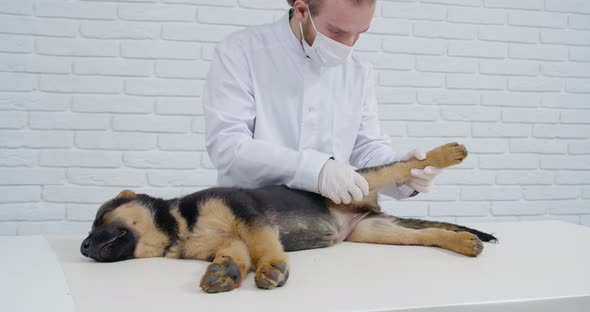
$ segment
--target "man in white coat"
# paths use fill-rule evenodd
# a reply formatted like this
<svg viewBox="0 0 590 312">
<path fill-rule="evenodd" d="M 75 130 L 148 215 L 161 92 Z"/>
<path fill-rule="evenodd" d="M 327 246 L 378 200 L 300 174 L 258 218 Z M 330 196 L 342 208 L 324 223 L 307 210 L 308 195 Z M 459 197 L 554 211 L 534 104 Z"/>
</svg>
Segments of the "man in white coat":
<svg viewBox="0 0 590 312">
<path fill-rule="evenodd" d="M 353 169 L 380 165 L 413 158 L 425 159 L 424 151 L 417 149 L 402 157 L 397 157 L 391 147 L 390 139 L 380 131 L 375 92 L 374 72 L 371 65 L 354 55 L 353 47 L 361 34 L 368 30 L 375 10 L 375 0 L 287 0 L 293 9 L 275 24 L 252 27 L 229 35 L 216 48 L 203 96 L 206 130 L 206 142 L 209 155 L 218 172 L 218 184 L 222 186 L 256 187 L 266 185 L 283 184 L 293 188 L 319 193 L 337 203 L 348 203 L 352 200 L 359 200 L 368 193 L 367 181 Z M 429 190 L 433 179 L 442 170 L 428 166 L 423 170 L 413 169 L 413 179 L 406 185 L 391 185 L 384 193 L 400 200 Z"/>
</svg>

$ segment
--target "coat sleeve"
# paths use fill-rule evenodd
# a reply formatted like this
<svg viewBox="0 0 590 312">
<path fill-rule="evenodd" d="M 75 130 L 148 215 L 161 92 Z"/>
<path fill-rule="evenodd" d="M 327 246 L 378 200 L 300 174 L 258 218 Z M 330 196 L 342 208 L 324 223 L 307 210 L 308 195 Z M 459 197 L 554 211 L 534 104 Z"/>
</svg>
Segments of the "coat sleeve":
<svg viewBox="0 0 590 312">
<path fill-rule="evenodd" d="M 231 177 L 232 186 L 255 187 L 266 185 L 284 184 L 290 187 L 318 193 L 318 178 L 322 167 L 331 156 L 311 149 L 299 151 L 253 138 L 256 120 L 256 100 L 253 92 L 251 74 L 248 64 L 248 58 L 241 45 L 234 40 L 226 40 L 217 46 L 203 94 L 203 104 L 206 129 L 206 143 L 208 154 L 220 174 Z"/>
<path fill-rule="evenodd" d="M 384 165 L 398 160 L 402 157 L 396 154 L 392 149 L 390 137 L 382 132 L 378 116 L 378 108 L 375 91 L 375 74 L 373 68 L 369 65 L 365 74 L 366 80 L 365 89 L 363 99 L 362 122 L 351 155 L 350 164 L 358 168 L 363 168 Z M 392 184 L 381 191 L 382 194 L 390 196 L 399 199 L 407 198 L 415 191 L 408 186 Z"/>
</svg>

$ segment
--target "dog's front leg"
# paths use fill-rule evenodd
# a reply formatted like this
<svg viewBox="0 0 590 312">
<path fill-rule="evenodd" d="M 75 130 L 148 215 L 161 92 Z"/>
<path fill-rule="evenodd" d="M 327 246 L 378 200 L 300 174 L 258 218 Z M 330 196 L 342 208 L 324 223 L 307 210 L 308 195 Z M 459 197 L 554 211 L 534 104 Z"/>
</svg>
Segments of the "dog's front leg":
<svg viewBox="0 0 590 312">
<path fill-rule="evenodd" d="M 229 291 L 239 287 L 242 281 L 247 275 L 251 267 L 251 262 L 247 246 L 242 240 L 233 237 L 223 238 L 219 238 L 215 240 L 218 249 L 215 253 L 214 259 L 208 267 L 206 272 L 203 276 L 200 283 L 201 288 L 206 292 L 213 293 Z"/>
<path fill-rule="evenodd" d="M 288 258 L 279 239 L 278 231 L 271 226 L 262 222 L 256 221 L 250 224 L 242 224 L 239 230 L 240 236 L 245 242 L 248 247 L 250 255 L 256 270 L 255 281 L 258 287 L 264 289 L 270 289 L 283 286 L 286 282 L 289 276 L 289 265 Z"/>
</svg>

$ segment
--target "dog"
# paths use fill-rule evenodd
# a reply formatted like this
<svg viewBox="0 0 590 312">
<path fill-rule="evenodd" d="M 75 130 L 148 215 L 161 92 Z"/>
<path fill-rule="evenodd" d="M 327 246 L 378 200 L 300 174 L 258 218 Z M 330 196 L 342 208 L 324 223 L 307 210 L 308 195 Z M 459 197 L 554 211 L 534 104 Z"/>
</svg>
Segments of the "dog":
<svg viewBox="0 0 590 312">
<path fill-rule="evenodd" d="M 237 288 L 251 270 L 255 272 L 255 281 L 258 288 L 269 289 L 283 286 L 289 278 L 289 262 L 286 252 L 299 250 L 328 247 L 343 241 L 383 244 L 435 246 L 473 257 L 478 256 L 483 250 L 483 242 L 497 241 L 494 236 L 469 228 L 448 223 L 398 218 L 381 212 L 377 199 L 377 192 L 386 185 L 406 182 L 411 178 L 410 169 L 431 166 L 443 168 L 458 164 L 468 156 L 464 145 L 450 143 L 429 151 L 425 160 L 398 161 L 388 165 L 356 170 L 368 181 L 370 193 L 361 200 L 346 204 L 337 204 L 315 193 L 291 189 L 284 186 L 267 186 L 254 189 L 219 187 L 210 188 L 183 197 L 166 200 L 124 190 L 99 208 L 88 237 L 81 243 L 81 254 L 100 262 L 111 262 L 137 258 L 160 257 L 207 260 L 211 262 L 200 281 L 200 287 L 207 293 L 225 292 Z"/>
</svg>

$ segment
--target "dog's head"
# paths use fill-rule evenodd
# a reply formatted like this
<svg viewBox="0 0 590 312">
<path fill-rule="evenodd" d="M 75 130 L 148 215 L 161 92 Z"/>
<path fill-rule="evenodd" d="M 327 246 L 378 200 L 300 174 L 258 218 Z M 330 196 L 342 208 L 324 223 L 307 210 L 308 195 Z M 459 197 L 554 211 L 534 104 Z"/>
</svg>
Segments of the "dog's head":
<svg viewBox="0 0 590 312">
<path fill-rule="evenodd" d="M 158 257 L 163 256 L 165 252 L 176 239 L 177 231 L 177 222 L 170 213 L 170 207 L 169 203 L 161 199 L 154 198 L 144 194 L 136 194 L 132 191 L 124 190 L 114 198 L 104 203 L 98 210 L 89 236 L 83 241 L 80 250 L 83 255 L 100 262 L 112 262 L 136 258 Z"/>
</svg>

